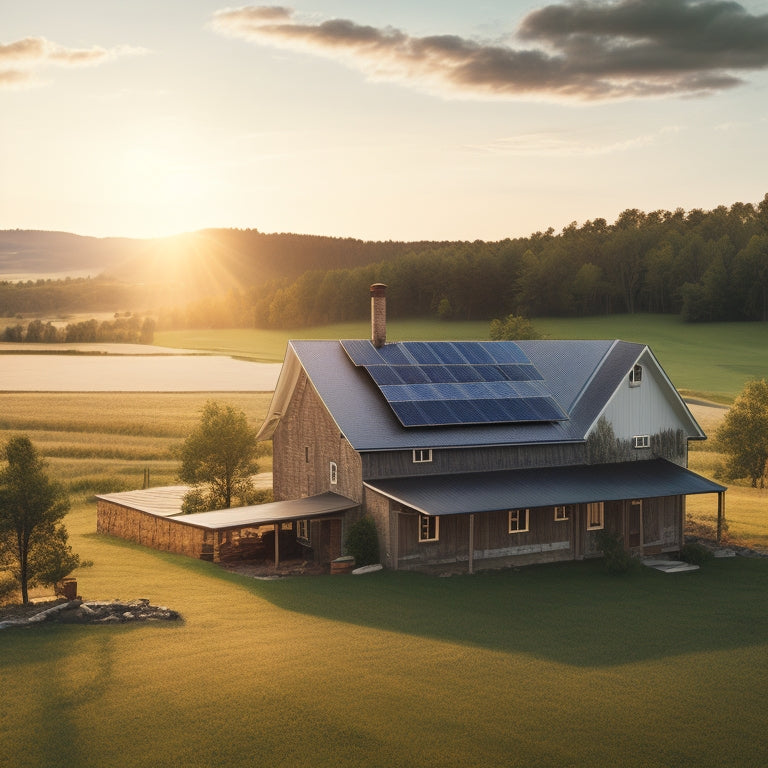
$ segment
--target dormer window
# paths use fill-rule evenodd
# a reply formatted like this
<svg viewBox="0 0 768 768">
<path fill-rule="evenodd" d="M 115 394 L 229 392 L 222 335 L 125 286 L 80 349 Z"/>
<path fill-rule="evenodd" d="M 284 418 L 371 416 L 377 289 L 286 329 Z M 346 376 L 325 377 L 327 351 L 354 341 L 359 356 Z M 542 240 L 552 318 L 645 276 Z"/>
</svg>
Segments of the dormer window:
<svg viewBox="0 0 768 768">
<path fill-rule="evenodd" d="M 629 387 L 635 387 L 640 386 L 642 381 L 643 371 L 643 367 L 637 363 L 630 372 L 629 377 Z"/>
</svg>

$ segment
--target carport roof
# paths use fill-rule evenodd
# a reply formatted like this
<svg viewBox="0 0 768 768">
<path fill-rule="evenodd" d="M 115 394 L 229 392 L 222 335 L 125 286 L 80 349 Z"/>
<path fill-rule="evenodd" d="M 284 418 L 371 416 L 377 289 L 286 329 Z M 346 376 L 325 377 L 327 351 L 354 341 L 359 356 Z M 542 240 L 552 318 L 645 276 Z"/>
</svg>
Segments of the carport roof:
<svg viewBox="0 0 768 768">
<path fill-rule="evenodd" d="M 170 486 L 170 487 L 131 491 L 97 496 L 98 499 L 121 505 L 160 517 L 172 518 L 177 522 L 211 530 L 246 527 L 314 517 L 347 510 L 359 506 L 358 502 L 335 493 L 329 492 L 305 498 L 184 515 L 179 512 L 184 494 L 189 490 L 186 486 Z"/>
<path fill-rule="evenodd" d="M 602 465 L 585 465 L 442 475 L 428 475 L 367 481 L 366 486 L 406 506 L 428 515 L 462 514 L 593 502 L 721 492 L 727 488 L 666 460 L 657 459 Z"/>
</svg>

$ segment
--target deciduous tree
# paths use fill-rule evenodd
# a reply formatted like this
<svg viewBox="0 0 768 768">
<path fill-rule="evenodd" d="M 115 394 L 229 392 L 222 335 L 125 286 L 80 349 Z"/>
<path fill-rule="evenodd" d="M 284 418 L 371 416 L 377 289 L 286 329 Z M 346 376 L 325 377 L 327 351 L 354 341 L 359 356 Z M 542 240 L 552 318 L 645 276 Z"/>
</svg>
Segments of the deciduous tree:
<svg viewBox="0 0 768 768">
<path fill-rule="evenodd" d="M 236 497 L 243 504 L 249 503 L 254 491 L 251 476 L 258 471 L 256 463 L 257 447 L 256 432 L 249 427 L 245 414 L 230 405 L 222 405 L 215 401 L 208 401 L 203 408 L 200 422 L 180 448 L 181 466 L 179 476 L 182 481 L 194 486 L 185 499 L 183 508 L 185 512 L 191 512 L 229 508 Z"/>
<path fill-rule="evenodd" d="M 752 486 L 756 488 L 759 480 L 760 488 L 764 487 L 768 458 L 768 382 L 764 379 L 748 382 L 725 417 L 717 433 L 717 441 L 727 457 L 722 473 L 725 479 L 748 478 Z"/>
<path fill-rule="evenodd" d="M 45 463 L 27 436 L 18 436 L 10 439 L 3 449 L 3 457 L 8 464 L 0 471 L 0 563 L 9 566 L 20 586 L 23 603 L 29 603 L 29 587 L 37 585 L 52 585 L 81 565 L 79 557 L 73 553 L 68 543 L 66 530 L 61 522 L 69 507 L 69 499 L 61 485 L 49 479 L 45 470 Z"/>
</svg>

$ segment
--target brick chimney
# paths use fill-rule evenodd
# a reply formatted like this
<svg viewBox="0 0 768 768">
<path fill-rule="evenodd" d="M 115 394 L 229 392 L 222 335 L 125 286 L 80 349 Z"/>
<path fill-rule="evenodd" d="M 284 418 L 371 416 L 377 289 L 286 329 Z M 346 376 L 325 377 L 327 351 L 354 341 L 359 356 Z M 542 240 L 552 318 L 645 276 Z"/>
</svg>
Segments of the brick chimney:
<svg viewBox="0 0 768 768">
<path fill-rule="evenodd" d="M 378 348 L 382 346 L 386 343 L 386 284 L 377 283 L 370 286 L 371 304 L 371 340 L 374 347 Z"/>
</svg>

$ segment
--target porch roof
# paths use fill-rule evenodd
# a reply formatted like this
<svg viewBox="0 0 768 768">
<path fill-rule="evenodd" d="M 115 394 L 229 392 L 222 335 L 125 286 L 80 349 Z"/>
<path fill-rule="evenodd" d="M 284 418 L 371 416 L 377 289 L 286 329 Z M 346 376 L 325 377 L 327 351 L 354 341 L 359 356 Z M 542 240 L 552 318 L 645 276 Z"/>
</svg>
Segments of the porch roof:
<svg viewBox="0 0 768 768">
<path fill-rule="evenodd" d="M 722 492 L 727 488 L 663 459 L 655 459 L 622 463 L 539 468 L 442 475 L 427 475 L 366 481 L 367 487 L 424 514 L 435 516 L 606 501 Z"/>
</svg>

